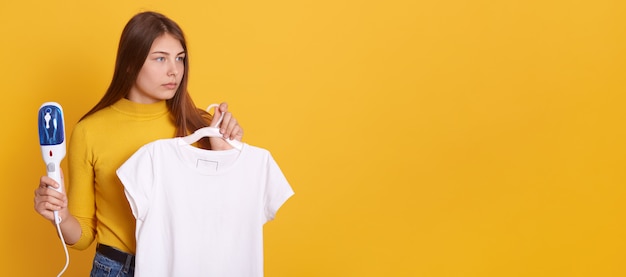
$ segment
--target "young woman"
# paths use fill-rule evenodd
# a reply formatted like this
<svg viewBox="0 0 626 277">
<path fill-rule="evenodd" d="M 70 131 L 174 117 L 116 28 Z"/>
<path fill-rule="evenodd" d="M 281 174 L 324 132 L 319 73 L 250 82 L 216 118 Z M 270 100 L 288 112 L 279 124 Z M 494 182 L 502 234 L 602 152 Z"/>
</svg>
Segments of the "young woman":
<svg viewBox="0 0 626 277">
<path fill-rule="evenodd" d="M 222 102 L 212 118 L 208 113 L 194 105 L 187 90 L 189 67 L 187 48 L 183 32 L 175 22 L 161 14 L 153 12 L 144 12 L 136 15 L 127 23 L 121 35 L 113 78 L 105 95 L 74 127 L 69 144 L 68 158 L 70 174 L 67 196 L 52 189 L 64 186 L 45 176 L 41 177 L 39 186 L 35 191 L 35 210 L 45 218 L 54 222 L 53 211 L 58 211 L 62 221 L 60 225 L 66 243 L 76 249 L 85 249 L 95 240 L 98 244 L 91 275 L 96 276 L 103 272 L 111 272 L 111 276 L 132 276 L 134 272 L 133 257 L 135 250 L 135 220 L 125 196 L 123 187 L 115 172 L 131 155 L 143 145 L 158 139 L 184 136 L 200 128 L 213 124 L 224 113 L 220 128 L 225 138 L 241 140 L 244 131 L 227 110 L 227 104 Z M 220 138 L 205 138 L 197 143 L 205 149 L 222 150 L 232 148 L 226 141 Z"/>
</svg>

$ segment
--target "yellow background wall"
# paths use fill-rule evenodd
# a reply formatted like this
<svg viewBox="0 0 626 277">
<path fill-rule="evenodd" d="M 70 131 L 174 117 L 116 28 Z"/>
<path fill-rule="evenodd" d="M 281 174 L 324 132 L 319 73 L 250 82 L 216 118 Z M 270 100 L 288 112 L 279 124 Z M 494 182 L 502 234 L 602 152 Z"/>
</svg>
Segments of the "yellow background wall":
<svg viewBox="0 0 626 277">
<path fill-rule="evenodd" d="M 265 227 L 266 276 L 626 276 L 626 170 L 626 108 L 626 36 L 625 1 L 578 1 L 395 0 L 383 1 L 335 0 L 301 1 L 274 0 L 262 1 L 67 1 L 1 1 L 0 6 L 0 81 L 3 99 L 0 103 L 1 134 L 0 269 L 5 276 L 55 276 L 66 259 L 53 227 L 33 211 L 33 193 L 40 175 L 45 174 L 38 147 L 36 113 L 43 101 L 57 101 L 64 106 L 68 135 L 78 119 L 102 96 L 111 78 L 118 39 L 125 22 L 135 13 L 148 9 L 163 12 L 183 26 L 189 41 L 191 64 L 190 89 L 198 106 L 226 100 L 245 129 L 245 142 L 270 149 L 297 193 Z M 71 251 L 71 264 L 66 276 L 88 276 L 94 247 L 86 251 Z"/>
</svg>

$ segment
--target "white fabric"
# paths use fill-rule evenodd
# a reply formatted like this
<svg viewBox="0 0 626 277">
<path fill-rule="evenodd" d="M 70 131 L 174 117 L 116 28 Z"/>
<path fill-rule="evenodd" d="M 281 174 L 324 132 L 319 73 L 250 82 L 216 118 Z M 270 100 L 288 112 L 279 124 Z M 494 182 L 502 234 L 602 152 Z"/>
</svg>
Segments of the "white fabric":
<svg viewBox="0 0 626 277">
<path fill-rule="evenodd" d="M 278 209 L 294 192 L 270 153 L 265 149 L 245 144 L 242 150 L 208 151 L 180 143 L 180 138 L 157 140 L 142 147 L 118 169 L 117 173 L 125 188 L 125 192 L 136 220 L 136 237 L 137 241 L 135 277 L 172 276 L 263 276 L 263 224 L 274 218 Z"/>
</svg>

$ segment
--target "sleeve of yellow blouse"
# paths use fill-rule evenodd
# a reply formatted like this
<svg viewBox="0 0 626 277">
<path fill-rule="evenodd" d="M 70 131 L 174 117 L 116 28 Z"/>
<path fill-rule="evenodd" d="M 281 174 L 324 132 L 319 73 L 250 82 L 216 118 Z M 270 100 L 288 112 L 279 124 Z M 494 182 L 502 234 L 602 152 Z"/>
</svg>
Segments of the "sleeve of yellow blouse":
<svg viewBox="0 0 626 277">
<path fill-rule="evenodd" d="M 80 121 L 74 128 L 69 143 L 68 157 L 69 175 L 69 184 L 66 183 L 68 200 L 68 208 L 71 214 L 79 221 L 82 231 L 79 241 L 70 247 L 81 250 L 90 246 L 95 239 L 96 234 L 95 197 L 93 158 L 92 152 L 89 146 L 89 138 L 83 126 Z"/>
</svg>

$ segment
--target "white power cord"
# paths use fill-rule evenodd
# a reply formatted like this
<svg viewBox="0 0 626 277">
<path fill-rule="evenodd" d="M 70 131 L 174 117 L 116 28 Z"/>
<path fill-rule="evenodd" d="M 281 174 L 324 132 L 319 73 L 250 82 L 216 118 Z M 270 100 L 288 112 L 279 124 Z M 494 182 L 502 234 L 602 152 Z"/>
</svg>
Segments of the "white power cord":
<svg viewBox="0 0 626 277">
<path fill-rule="evenodd" d="M 69 263 L 69 254 L 68 249 L 63 236 L 60 226 L 61 219 L 58 215 L 57 211 L 54 212 L 55 220 L 55 224 L 57 228 L 58 234 L 60 238 L 65 251 L 66 261 L 65 265 L 61 272 L 56 276 L 59 277 L 65 272 L 68 267 Z"/>
</svg>

